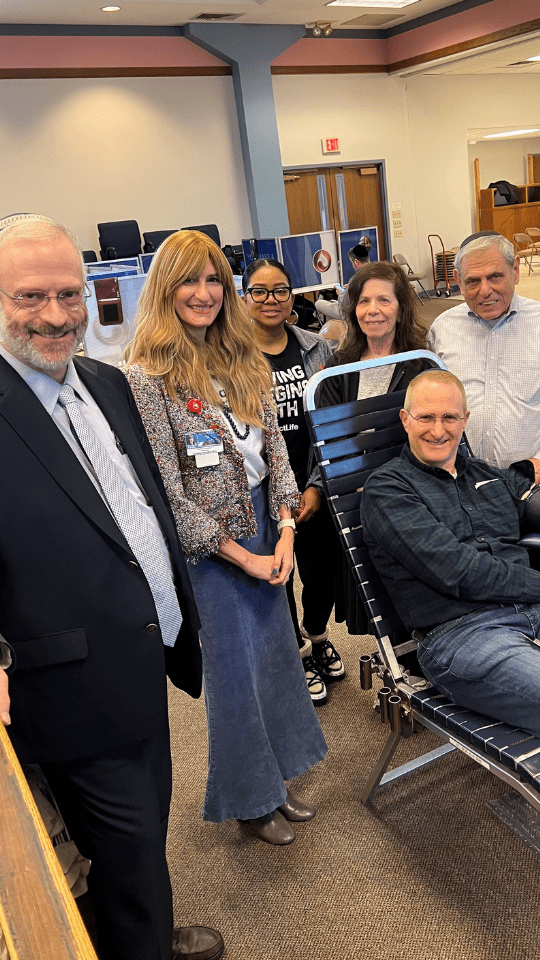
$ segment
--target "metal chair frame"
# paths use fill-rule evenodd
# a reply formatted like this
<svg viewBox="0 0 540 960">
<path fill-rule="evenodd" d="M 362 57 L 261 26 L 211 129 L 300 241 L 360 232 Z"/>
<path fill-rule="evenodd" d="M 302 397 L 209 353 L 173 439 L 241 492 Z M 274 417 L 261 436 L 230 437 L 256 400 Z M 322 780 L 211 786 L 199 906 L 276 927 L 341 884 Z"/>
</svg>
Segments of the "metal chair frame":
<svg viewBox="0 0 540 960">
<path fill-rule="evenodd" d="M 432 299 L 422 283 L 422 279 L 424 279 L 426 275 L 425 273 L 420 274 L 414 272 L 403 254 L 393 254 L 393 261 L 404 270 L 411 285 L 415 282 L 418 282 L 428 300 Z M 417 297 L 422 304 L 422 299 L 413 285 L 413 289 Z"/>
<path fill-rule="evenodd" d="M 538 256 L 539 253 L 535 243 L 529 235 L 526 233 L 515 233 L 513 236 L 513 240 L 516 251 L 516 256 L 520 259 L 524 259 L 526 264 L 529 268 L 529 277 L 532 271 L 533 273 L 532 260 L 533 256 Z M 521 244 L 525 244 L 525 248 L 518 246 Z"/>
</svg>

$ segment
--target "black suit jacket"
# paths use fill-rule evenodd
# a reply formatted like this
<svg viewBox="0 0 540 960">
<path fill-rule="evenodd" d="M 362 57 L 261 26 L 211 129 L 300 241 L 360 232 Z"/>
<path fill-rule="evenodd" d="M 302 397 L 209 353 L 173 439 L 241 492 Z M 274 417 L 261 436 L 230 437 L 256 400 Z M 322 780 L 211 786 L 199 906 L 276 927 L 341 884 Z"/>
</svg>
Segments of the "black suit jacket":
<svg viewBox="0 0 540 960">
<path fill-rule="evenodd" d="M 14 651 L 14 667 L 10 674 L 12 740 L 22 761 L 53 762 L 99 753 L 147 735 L 155 721 L 162 716 L 166 703 L 165 659 L 170 679 L 193 696 L 200 696 L 201 664 L 198 636 L 199 621 L 184 560 L 161 478 L 127 381 L 118 369 L 89 359 L 75 358 L 78 374 L 99 405 L 131 461 L 159 521 L 169 548 L 184 621 L 174 649 L 164 648 L 160 631 L 146 628 L 159 622 L 151 591 L 129 547 L 107 507 L 49 414 L 15 370 L 0 356 L 0 631 Z"/>
</svg>

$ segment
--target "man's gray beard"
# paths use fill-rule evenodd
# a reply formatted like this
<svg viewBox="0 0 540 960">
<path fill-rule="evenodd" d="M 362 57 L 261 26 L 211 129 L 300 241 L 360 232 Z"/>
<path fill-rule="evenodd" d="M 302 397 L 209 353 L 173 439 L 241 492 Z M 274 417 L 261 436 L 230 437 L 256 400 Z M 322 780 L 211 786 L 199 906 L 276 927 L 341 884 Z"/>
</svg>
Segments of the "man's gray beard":
<svg viewBox="0 0 540 960">
<path fill-rule="evenodd" d="M 68 355 L 61 359 L 47 359 L 34 347 L 31 341 L 13 337 L 9 331 L 5 315 L 3 310 L 0 306 L 0 341 L 10 353 L 20 361 L 46 373 L 60 370 L 66 367 L 78 350 L 88 323 L 88 314 L 81 324 L 80 335 L 73 345 Z"/>
</svg>

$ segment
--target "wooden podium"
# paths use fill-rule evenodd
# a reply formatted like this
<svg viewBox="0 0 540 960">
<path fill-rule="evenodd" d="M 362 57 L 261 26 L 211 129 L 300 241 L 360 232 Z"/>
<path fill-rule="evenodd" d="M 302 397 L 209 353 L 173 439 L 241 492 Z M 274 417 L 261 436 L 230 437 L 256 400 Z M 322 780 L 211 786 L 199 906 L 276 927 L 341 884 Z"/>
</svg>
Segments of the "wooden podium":
<svg viewBox="0 0 540 960">
<path fill-rule="evenodd" d="M 0 812 L 0 925 L 11 960 L 97 960 L 80 915 L 4 726 L 0 722 L 0 793 L 2 797 Z"/>
</svg>

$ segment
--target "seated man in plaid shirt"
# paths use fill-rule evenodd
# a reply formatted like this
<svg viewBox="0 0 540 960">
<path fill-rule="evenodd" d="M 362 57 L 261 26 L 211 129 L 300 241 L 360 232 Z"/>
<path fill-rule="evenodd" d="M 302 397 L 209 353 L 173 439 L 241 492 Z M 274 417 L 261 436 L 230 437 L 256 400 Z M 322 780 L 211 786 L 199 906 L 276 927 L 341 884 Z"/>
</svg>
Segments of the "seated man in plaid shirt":
<svg viewBox="0 0 540 960">
<path fill-rule="evenodd" d="M 400 416 L 409 440 L 398 457 L 374 471 L 365 484 L 362 508 L 363 533 L 373 561 L 406 627 L 416 631 L 419 641 L 418 660 L 427 678 L 458 704 L 515 725 L 540 737 L 540 572 L 531 569 L 526 548 L 519 546 L 520 526 L 534 482 L 534 467 L 530 460 L 520 461 L 503 470 L 479 459 L 462 457 L 457 451 L 469 416 L 464 389 L 458 378 L 445 370 L 424 371 L 410 383 Z"/>
</svg>

